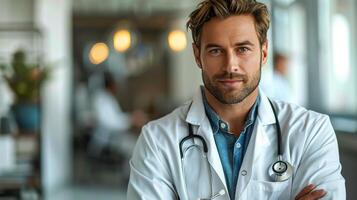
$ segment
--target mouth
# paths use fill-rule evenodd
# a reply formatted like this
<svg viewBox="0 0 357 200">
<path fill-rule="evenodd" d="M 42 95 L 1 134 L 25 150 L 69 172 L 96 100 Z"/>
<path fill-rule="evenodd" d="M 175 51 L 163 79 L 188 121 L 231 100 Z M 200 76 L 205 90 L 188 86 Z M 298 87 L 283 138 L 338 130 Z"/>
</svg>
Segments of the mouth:
<svg viewBox="0 0 357 200">
<path fill-rule="evenodd" d="M 233 87 L 244 82 L 244 80 L 242 79 L 219 79 L 218 82 L 223 85 L 227 87 Z"/>
</svg>

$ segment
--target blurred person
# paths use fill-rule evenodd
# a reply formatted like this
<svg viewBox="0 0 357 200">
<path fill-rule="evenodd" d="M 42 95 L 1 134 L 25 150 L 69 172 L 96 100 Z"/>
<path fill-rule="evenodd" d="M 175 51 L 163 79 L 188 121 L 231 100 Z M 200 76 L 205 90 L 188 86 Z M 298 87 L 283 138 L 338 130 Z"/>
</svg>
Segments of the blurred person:
<svg viewBox="0 0 357 200">
<path fill-rule="evenodd" d="M 94 134 L 89 144 L 89 152 L 91 155 L 100 156 L 104 149 L 107 148 L 128 158 L 130 157 L 136 141 L 136 135 L 132 132 L 132 128 L 139 128 L 148 121 L 145 113 L 139 110 L 136 110 L 131 113 L 127 113 L 123 112 L 119 103 L 116 97 L 118 92 L 116 83 L 114 78 L 109 72 L 105 72 L 103 77 L 104 81 L 104 88 L 96 91 L 93 100 L 93 106 L 96 124 Z"/>
<path fill-rule="evenodd" d="M 288 57 L 283 54 L 279 53 L 275 53 L 274 55 L 273 62 L 273 73 L 271 77 L 264 77 L 262 80 L 261 87 L 268 97 L 275 100 L 290 102 L 292 101 L 292 94 L 290 84 L 287 78 L 289 59 Z"/>
<path fill-rule="evenodd" d="M 266 63 L 268 55 L 267 33 L 270 19 L 266 5 L 252 0 L 203 0 L 190 15 L 187 25 L 191 30 L 193 38 L 193 49 L 196 62 L 202 73 L 203 83 L 193 100 L 160 119 L 150 122 L 142 128 L 142 132 L 138 140 L 130 163 L 131 169 L 127 198 L 131 200 L 142 199 L 160 199 L 164 200 L 183 199 L 187 200 L 202 199 L 218 199 L 222 200 L 237 199 L 294 199 L 298 200 L 321 199 L 345 199 L 345 184 L 341 171 L 336 137 L 328 116 L 311 111 L 285 102 L 271 100 L 258 88 L 262 65 Z"/>
</svg>

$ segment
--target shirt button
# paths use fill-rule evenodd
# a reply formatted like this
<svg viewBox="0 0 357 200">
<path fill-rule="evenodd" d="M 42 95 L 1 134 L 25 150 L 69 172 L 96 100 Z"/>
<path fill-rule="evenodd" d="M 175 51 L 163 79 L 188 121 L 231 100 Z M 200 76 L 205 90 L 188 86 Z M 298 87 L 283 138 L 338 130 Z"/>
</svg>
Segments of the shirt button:
<svg viewBox="0 0 357 200">
<path fill-rule="evenodd" d="M 241 174 L 242 176 L 246 176 L 247 175 L 247 171 L 246 170 L 242 170 Z"/>
<path fill-rule="evenodd" d="M 241 144 L 239 143 L 237 143 L 236 146 L 236 148 L 241 148 Z"/>
<path fill-rule="evenodd" d="M 222 122 L 220 125 L 220 126 L 222 129 L 226 128 L 226 124 Z"/>
</svg>

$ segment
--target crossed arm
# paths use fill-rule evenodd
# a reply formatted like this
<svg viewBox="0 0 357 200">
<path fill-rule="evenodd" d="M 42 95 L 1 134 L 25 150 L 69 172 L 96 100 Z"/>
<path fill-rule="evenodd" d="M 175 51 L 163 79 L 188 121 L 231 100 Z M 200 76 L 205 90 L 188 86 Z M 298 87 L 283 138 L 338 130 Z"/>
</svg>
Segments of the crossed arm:
<svg viewBox="0 0 357 200">
<path fill-rule="evenodd" d="M 346 199 L 344 180 L 341 174 L 341 167 L 338 158 L 338 150 L 337 141 L 332 127 L 327 117 L 323 117 L 315 122 L 314 130 L 311 130 L 311 134 L 307 140 L 307 145 L 305 149 L 299 165 L 296 170 L 292 187 L 291 199 L 300 200 L 317 200 L 321 199 L 336 200 L 342 200 Z M 140 163 L 132 163 L 132 169 L 128 192 L 128 199 L 143 199 L 145 195 L 149 199 L 176 199 L 175 187 L 170 183 L 170 173 L 165 171 L 165 167 L 160 165 L 160 160 L 157 154 L 156 144 L 149 134 L 143 134 L 137 145 L 137 151 L 134 155 L 134 159 Z M 151 169 L 142 171 L 136 169 Z M 143 188 L 147 188 L 144 193 Z"/>
<path fill-rule="evenodd" d="M 306 145 L 299 166 L 297 166 L 293 183 L 293 188 L 292 195 L 295 195 L 295 200 L 308 200 L 323 199 L 336 200 L 334 199 L 342 200 L 346 199 L 345 182 L 341 174 L 341 165 L 339 161 L 339 156 L 337 140 L 332 126 L 328 117 L 323 115 L 313 123 L 314 125 L 310 131 L 305 143 Z"/>
</svg>

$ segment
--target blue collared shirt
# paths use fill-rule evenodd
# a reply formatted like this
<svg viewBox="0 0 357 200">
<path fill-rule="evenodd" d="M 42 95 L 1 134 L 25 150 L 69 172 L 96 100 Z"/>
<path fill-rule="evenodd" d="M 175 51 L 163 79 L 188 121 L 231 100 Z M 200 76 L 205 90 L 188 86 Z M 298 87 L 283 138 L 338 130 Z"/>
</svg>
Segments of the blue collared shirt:
<svg viewBox="0 0 357 200">
<path fill-rule="evenodd" d="M 260 100 L 259 95 L 249 112 L 247 118 L 245 122 L 244 128 L 238 137 L 233 134 L 229 133 L 229 124 L 221 119 L 208 103 L 202 88 L 202 93 L 205 110 L 207 116 L 210 122 L 213 132 L 218 151 L 224 172 L 228 189 L 229 194 L 231 199 L 235 199 L 235 192 L 240 169 L 243 161 L 244 155 L 248 146 L 249 141 L 254 128 L 254 124 L 258 114 L 258 107 Z"/>
</svg>

